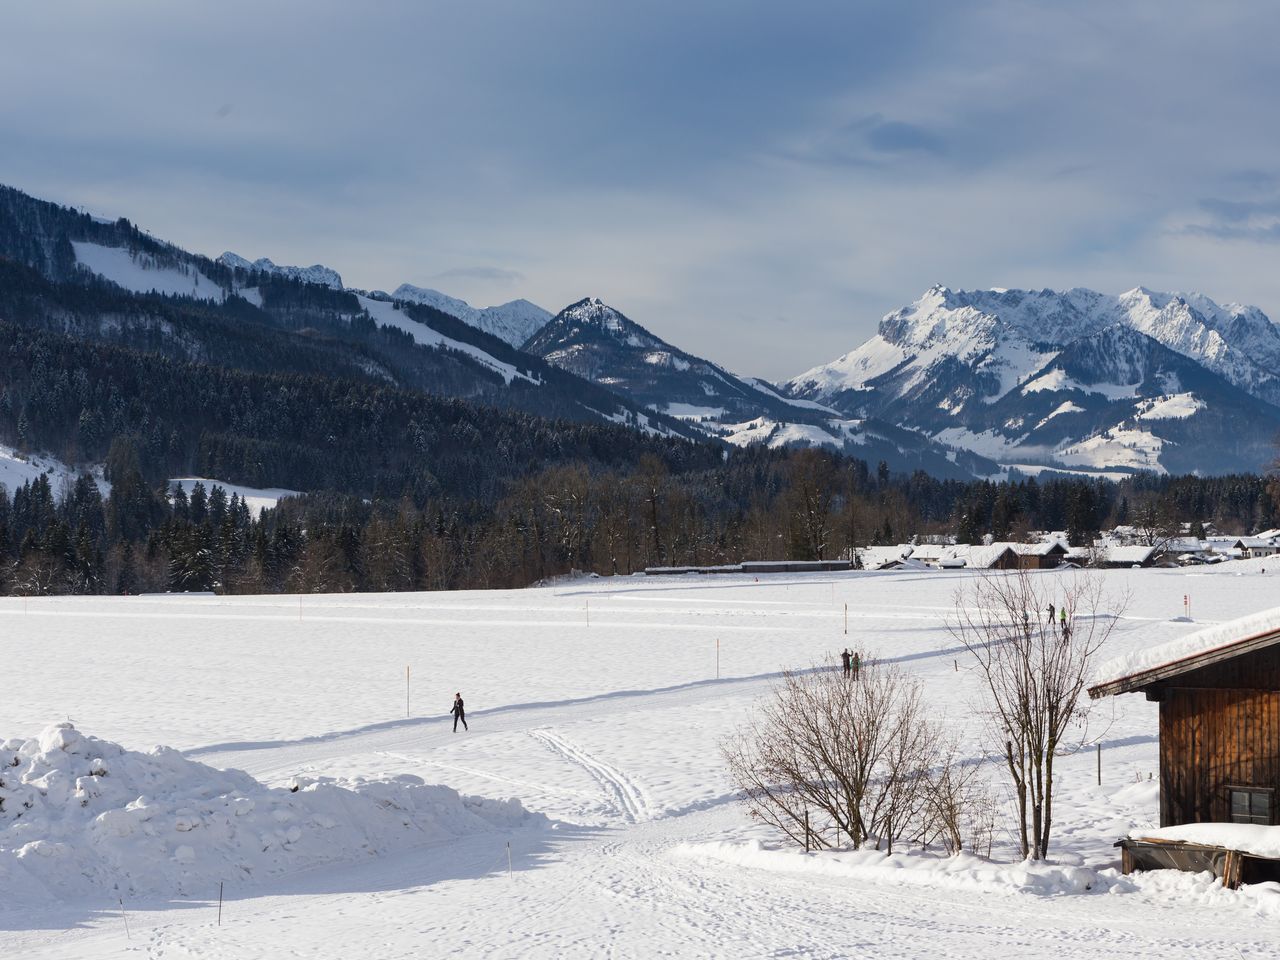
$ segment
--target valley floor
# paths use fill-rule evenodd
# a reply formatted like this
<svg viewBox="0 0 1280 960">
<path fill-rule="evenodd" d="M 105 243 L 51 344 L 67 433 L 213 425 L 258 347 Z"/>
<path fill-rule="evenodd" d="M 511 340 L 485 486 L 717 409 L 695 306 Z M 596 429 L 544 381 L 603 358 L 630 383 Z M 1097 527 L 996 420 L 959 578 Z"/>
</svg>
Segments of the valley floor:
<svg viewBox="0 0 1280 960">
<path fill-rule="evenodd" d="M 1139 695 L 1097 703 L 1092 726 L 1103 742 L 1103 784 L 1098 786 L 1094 750 L 1062 759 L 1055 863 L 1035 870 L 1019 864 L 1004 837 L 986 860 L 945 861 L 935 852 L 802 854 L 749 822 L 723 772 L 717 745 L 787 668 L 808 666 L 847 645 L 900 664 L 923 681 L 932 711 L 961 735 L 968 755 L 981 756 L 984 737 L 972 711 L 978 690 L 945 620 L 971 574 L 906 572 L 812 576 L 637 578 L 577 581 L 539 589 L 490 593 L 224 598 L 79 598 L 0 601 L 0 629 L 7 667 L 0 713 L 0 736 L 32 736 L 48 723 L 70 718 L 81 731 L 139 750 L 162 741 L 205 765 L 240 768 L 274 786 L 298 776 L 381 777 L 410 773 L 468 794 L 516 798 L 554 824 L 484 833 L 251 884 L 228 883 L 219 927 L 216 888 L 137 903 L 113 894 L 16 906 L 0 895 L 0 947 L 9 957 L 494 957 L 1026 957 L 1272 957 L 1280 934 L 1280 886 L 1262 885 L 1227 893 L 1206 878 L 1168 872 L 1120 878 L 1113 840 L 1156 817 L 1156 711 Z M 1105 657 L 1183 635 L 1198 626 L 1280 604 L 1280 579 L 1265 574 L 1142 570 L 1106 572 L 1108 590 L 1132 595 Z M 447 713 L 456 689 L 467 699 L 470 730 L 453 733 Z M 1179 623 L 1184 593 L 1191 596 L 1194 623 Z"/>
</svg>

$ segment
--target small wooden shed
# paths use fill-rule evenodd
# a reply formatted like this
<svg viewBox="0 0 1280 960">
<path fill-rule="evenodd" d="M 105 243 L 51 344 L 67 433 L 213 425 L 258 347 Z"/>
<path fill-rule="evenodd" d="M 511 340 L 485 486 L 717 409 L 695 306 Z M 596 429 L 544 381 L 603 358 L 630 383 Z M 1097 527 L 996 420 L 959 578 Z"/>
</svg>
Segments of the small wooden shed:
<svg viewBox="0 0 1280 960">
<path fill-rule="evenodd" d="M 1136 691 L 1159 703 L 1160 826 L 1205 822 L 1279 823 L 1276 794 L 1280 786 L 1280 607 L 1262 613 L 1211 627 L 1103 667 L 1107 679 L 1088 690 L 1092 698 Z"/>
<path fill-rule="evenodd" d="M 1280 790 L 1280 607 L 1216 626 L 1105 665 L 1100 672 L 1106 679 L 1089 689 L 1092 698 L 1136 691 L 1159 705 L 1160 827 L 1218 823 L 1268 826 L 1280 823 L 1277 794 Z M 1275 879 L 1280 862 L 1249 856 L 1246 850 L 1131 835 L 1123 842 L 1126 872 L 1134 866 L 1171 866 L 1186 869 L 1212 869 L 1229 885 L 1255 878 Z"/>
</svg>

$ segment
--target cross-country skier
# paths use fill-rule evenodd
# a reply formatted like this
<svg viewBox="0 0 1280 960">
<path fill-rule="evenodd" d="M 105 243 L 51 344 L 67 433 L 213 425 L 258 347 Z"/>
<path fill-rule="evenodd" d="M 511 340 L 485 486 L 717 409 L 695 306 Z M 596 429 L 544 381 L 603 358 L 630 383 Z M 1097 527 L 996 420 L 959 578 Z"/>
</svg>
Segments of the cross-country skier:
<svg viewBox="0 0 1280 960">
<path fill-rule="evenodd" d="M 464 702 L 461 696 L 460 692 L 456 692 L 451 712 L 454 717 L 453 732 L 456 733 L 458 722 L 461 721 L 464 727 L 464 732 L 469 730 L 465 717 L 465 713 Z"/>
</svg>

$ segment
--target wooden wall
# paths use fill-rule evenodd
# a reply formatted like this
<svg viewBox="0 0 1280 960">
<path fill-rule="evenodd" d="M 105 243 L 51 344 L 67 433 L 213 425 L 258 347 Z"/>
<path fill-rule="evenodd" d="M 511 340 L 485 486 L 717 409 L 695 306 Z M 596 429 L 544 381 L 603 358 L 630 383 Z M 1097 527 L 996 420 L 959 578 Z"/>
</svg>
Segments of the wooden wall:
<svg viewBox="0 0 1280 960">
<path fill-rule="evenodd" d="M 1229 820 L 1228 786 L 1280 787 L 1280 649 L 1273 648 L 1205 667 L 1157 685 L 1151 690 L 1160 703 L 1161 825 Z"/>
</svg>

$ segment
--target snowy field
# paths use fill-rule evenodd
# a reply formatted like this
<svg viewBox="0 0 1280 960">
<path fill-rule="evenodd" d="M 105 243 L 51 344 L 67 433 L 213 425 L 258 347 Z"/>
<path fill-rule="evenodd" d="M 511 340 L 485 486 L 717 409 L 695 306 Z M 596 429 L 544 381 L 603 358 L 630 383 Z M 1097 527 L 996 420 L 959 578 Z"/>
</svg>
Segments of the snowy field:
<svg viewBox="0 0 1280 960">
<path fill-rule="evenodd" d="M 1121 878 L 1114 840 L 1156 820 L 1156 706 L 1133 694 L 1097 703 L 1093 728 L 1102 734 L 1103 784 L 1097 786 L 1094 750 L 1060 759 L 1053 862 L 1033 869 L 1017 863 L 1005 836 L 991 859 L 944 860 L 937 851 L 802 854 L 748 821 L 723 773 L 717 745 L 786 667 L 804 667 L 848 644 L 897 663 L 924 682 L 932 711 L 979 757 L 983 742 L 971 708 L 978 689 L 944 622 L 971 573 L 888 572 L 794 576 L 595 579 L 524 591 L 304 597 L 0 599 L 6 670 L 0 709 L 0 948 L 6 956 L 75 958 L 484 957 L 1031 957 L 1274 957 L 1280 938 L 1280 884 L 1224 891 L 1206 877 L 1164 872 Z M 1133 596 L 1103 659 L 1176 638 L 1205 625 L 1280 604 L 1280 561 L 1275 568 L 1106 572 L 1108 590 Z M 447 714 L 455 690 L 466 698 L 470 731 L 453 734 Z M 1176 622 L 1189 593 L 1194 623 Z M 92 820 L 95 809 L 118 802 L 120 812 Z"/>
</svg>

